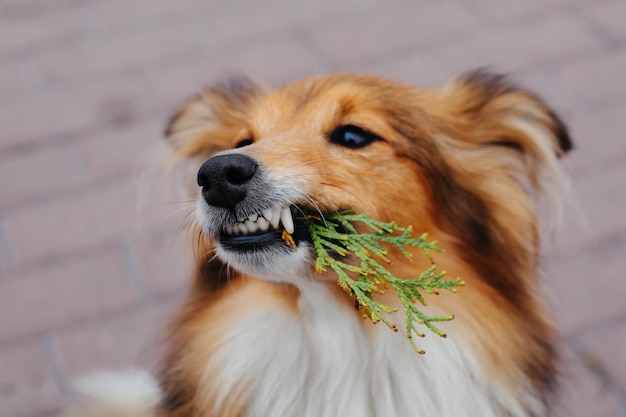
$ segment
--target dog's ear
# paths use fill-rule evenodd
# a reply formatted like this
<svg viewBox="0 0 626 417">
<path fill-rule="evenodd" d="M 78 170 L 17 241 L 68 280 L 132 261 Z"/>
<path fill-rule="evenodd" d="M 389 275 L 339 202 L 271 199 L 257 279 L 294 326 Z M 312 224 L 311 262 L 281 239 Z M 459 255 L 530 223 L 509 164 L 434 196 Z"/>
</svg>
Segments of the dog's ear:
<svg viewBox="0 0 626 417">
<path fill-rule="evenodd" d="M 483 69 L 478 69 L 460 77 L 443 90 L 449 109 L 467 123 L 471 125 L 472 139 L 487 144 L 510 146 L 522 152 L 538 152 L 538 146 L 545 150 L 552 149 L 553 153 L 559 156 L 571 150 L 573 145 L 566 127 L 557 115 L 537 96 L 514 85 L 505 76 L 491 73 Z"/>
<path fill-rule="evenodd" d="M 563 193 L 567 181 L 558 158 L 573 148 L 566 127 L 552 110 L 535 95 L 512 84 L 505 77 L 478 70 L 461 76 L 434 95 L 426 110 L 437 122 L 440 130 L 433 130 L 434 144 L 426 155 L 423 149 L 416 159 L 429 169 L 436 210 L 444 228 L 462 238 L 462 249 L 472 263 L 482 268 L 481 275 L 516 305 L 530 299 L 523 295 L 528 285 L 524 281 L 528 267 L 534 268 L 538 259 L 539 238 L 537 221 L 538 199 L 547 200 L 553 226 L 559 224 Z"/>
<path fill-rule="evenodd" d="M 455 147 L 475 156 L 477 162 L 485 164 L 485 169 L 516 177 L 523 182 L 529 184 L 532 190 L 544 196 L 554 194 L 555 188 L 563 185 L 564 177 L 558 163 L 557 158 L 574 148 L 567 129 L 556 113 L 537 96 L 514 85 L 503 76 L 490 73 L 482 68 L 464 75 L 453 82 L 441 91 L 449 121 L 449 126 L 454 126 Z"/>
<path fill-rule="evenodd" d="M 165 131 L 166 138 L 174 148 L 175 155 L 180 158 L 190 157 L 199 154 L 204 154 L 208 155 L 231 147 L 232 143 L 246 126 L 246 122 L 250 108 L 264 95 L 264 90 L 248 78 L 242 76 L 238 76 L 216 84 L 205 90 L 187 102 L 182 107 L 170 120 Z"/>
</svg>

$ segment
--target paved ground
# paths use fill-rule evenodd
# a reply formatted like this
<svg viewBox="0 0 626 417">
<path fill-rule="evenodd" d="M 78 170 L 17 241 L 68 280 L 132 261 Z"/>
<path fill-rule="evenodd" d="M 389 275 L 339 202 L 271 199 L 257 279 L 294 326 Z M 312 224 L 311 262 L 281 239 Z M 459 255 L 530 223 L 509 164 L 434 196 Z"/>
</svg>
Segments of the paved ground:
<svg viewBox="0 0 626 417">
<path fill-rule="evenodd" d="M 546 257 L 545 289 L 564 335 L 563 348 L 568 359 L 560 417 L 626 417 L 626 137 L 626 1 L 620 0 L 415 0 L 221 1 L 180 0 L 0 0 L 0 415 L 10 417 L 47 417 L 55 414 L 67 395 L 68 380 L 96 369 L 153 365 L 160 327 L 169 311 L 180 300 L 186 280 L 189 254 L 177 229 L 189 205 L 185 198 L 164 192 L 156 156 L 164 149 L 159 136 L 165 120 L 182 99 L 221 75 L 235 69 L 274 86 L 302 76 L 341 70 L 375 73 L 415 84 L 436 85 L 465 69 L 486 65 L 515 74 L 516 79 L 545 96 L 570 125 L 579 148 L 568 161 L 579 202 L 571 205 L 559 246 Z"/>
</svg>

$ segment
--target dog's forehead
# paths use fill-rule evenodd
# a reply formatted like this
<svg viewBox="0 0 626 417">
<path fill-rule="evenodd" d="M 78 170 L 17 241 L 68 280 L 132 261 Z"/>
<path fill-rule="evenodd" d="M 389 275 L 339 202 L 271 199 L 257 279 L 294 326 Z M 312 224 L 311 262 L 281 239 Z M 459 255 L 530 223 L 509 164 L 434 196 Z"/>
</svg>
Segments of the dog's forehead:
<svg viewBox="0 0 626 417">
<path fill-rule="evenodd" d="M 327 128 L 348 118 L 384 118 L 398 107 L 406 108 L 414 96 L 418 92 L 415 88 L 377 77 L 352 74 L 336 74 L 328 76 L 307 78 L 289 84 L 270 93 L 260 100 L 250 114 L 253 126 L 260 130 L 304 124 L 312 127 Z"/>
</svg>

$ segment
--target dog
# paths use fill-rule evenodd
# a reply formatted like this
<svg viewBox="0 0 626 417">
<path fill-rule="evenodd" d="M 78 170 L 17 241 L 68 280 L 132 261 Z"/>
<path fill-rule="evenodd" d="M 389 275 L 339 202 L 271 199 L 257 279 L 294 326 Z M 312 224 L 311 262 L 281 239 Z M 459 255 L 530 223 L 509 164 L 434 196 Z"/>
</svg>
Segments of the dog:
<svg viewBox="0 0 626 417">
<path fill-rule="evenodd" d="M 539 204 L 545 201 L 555 210 L 566 179 L 558 159 L 573 147 L 567 129 L 557 115 L 537 96 L 516 86 L 505 77 L 482 69 L 464 74 L 442 88 L 422 90 L 373 76 L 343 73 L 300 80 L 269 93 L 245 77 L 236 77 L 212 86 L 187 102 L 170 121 L 165 133 L 175 158 L 197 168 L 197 202 L 192 234 L 196 255 L 193 285 L 184 304 L 170 326 L 167 350 L 156 383 L 142 381 L 144 400 L 93 415 L 176 417 L 312 417 L 329 416 L 548 417 L 557 385 L 557 336 L 541 302 L 538 274 L 540 253 Z M 363 318 L 332 272 L 321 273 L 314 271 L 315 251 L 299 214 L 327 214 L 347 210 L 428 233 L 446 252 L 433 255 L 438 268 L 466 281 L 458 294 L 426 294 L 429 314 L 454 314 L 455 320 L 441 324 L 449 337 L 443 339 L 430 332 L 416 341 L 427 353 L 419 356 L 403 336 Z M 411 259 L 390 248 L 390 271 L 399 277 L 414 278 L 429 266 L 431 261 L 416 251 Z M 378 296 L 379 301 L 402 308 L 390 290 Z M 284 230 L 293 237 L 295 248 L 280 237 Z"/>
</svg>

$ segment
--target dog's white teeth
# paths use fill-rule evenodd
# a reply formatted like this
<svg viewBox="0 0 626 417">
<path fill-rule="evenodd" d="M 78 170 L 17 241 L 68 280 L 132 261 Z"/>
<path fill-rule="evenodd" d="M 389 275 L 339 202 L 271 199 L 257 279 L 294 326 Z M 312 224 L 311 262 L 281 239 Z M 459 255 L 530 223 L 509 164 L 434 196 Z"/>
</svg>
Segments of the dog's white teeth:
<svg viewBox="0 0 626 417">
<path fill-rule="evenodd" d="M 272 218 L 273 214 L 273 210 L 269 208 L 268 209 L 264 209 L 261 213 L 264 218 L 268 221 L 270 221 Z"/>
<path fill-rule="evenodd" d="M 280 208 L 276 208 L 272 210 L 272 212 L 271 217 L 266 217 L 274 228 L 278 229 L 279 225 L 280 225 L 281 215 L 281 210 Z"/>
<path fill-rule="evenodd" d="M 258 227 L 258 229 L 264 232 L 268 230 L 269 228 L 269 222 L 263 217 L 259 217 L 256 223 L 256 224 Z"/>
<path fill-rule="evenodd" d="M 246 230 L 247 233 L 255 233 L 257 230 L 257 226 L 255 222 L 250 219 L 249 219 L 245 221 L 244 226 Z"/>
<path fill-rule="evenodd" d="M 282 208 L 277 207 L 263 210 L 262 212 L 249 215 L 248 218 L 241 219 L 237 218 L 237 222 L 230 224 L 224 225 L 224 233 L 231 235 L 245 235 L 268 231 L 271 228 L 279 230 L 280 224 L 289 234 L 293 234 L 295 230 L 294 221 L 289 206 Z"/>
<path fill-rule="evenodd" d="M 280 215 L 280 219 L 284 228 L 287 233 L 292 234 L 293 234 L 295 230 L 294 223 L 291 212 L 290 208 L 288 206 L 283 208 Z"/>
</svg>

